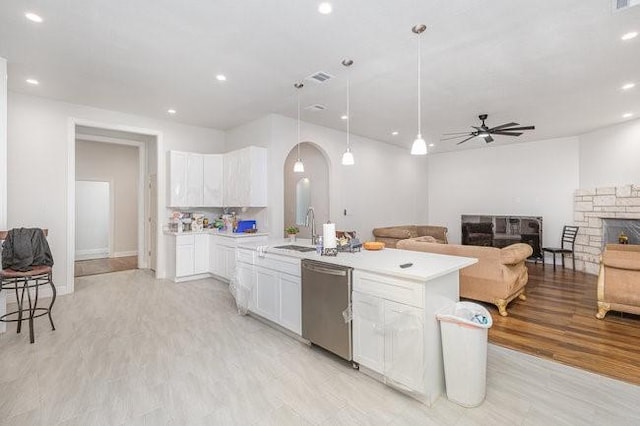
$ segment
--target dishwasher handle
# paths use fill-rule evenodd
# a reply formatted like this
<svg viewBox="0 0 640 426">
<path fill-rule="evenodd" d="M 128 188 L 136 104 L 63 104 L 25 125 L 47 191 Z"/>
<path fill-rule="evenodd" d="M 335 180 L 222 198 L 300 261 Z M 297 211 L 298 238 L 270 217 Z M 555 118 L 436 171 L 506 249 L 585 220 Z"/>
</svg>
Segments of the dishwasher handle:
<svg viewBox="0 0 640 426">
<path fill-rule="evenodd" d="M 317 265 L 303 263 L 303 268 L 311 271 L 326 274 L 337 276 L 347 276 L 348 271 L 344 269 L 330 268 Z"/>
</svg>

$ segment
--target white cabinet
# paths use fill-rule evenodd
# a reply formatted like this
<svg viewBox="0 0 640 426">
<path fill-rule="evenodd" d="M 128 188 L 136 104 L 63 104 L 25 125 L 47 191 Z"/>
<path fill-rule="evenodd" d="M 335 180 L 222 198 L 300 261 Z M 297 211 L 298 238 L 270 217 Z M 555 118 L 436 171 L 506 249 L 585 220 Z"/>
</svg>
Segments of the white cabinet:
<svg viewBox="0 0 640 426">
<path fill-rule="evenodd" d="M 194 274 L 194 236 L 192 235 L 176 236 L 176 244 L 175 273 L 176 277 L 182 277 L 192 275 Z"/>
<path fill-rule="evenodd" d="M 194 273 L 197 274 L 207 273 L 209 269 L 209 239 L 207 234 L 195 234 L 194 237 Z"/>
<path fill-rule="evenodd" d="M 280 310 L 279 315 L 279 324 L 297 334 L 301 334 L 301 278 L 286 274 L 280 274 L 279 288 L 280 290 L 279 294 L 280 298 L 279 305 Z"/>
<path fill-rule="evenodd" d="M 223 155 L 217 154 L 207 154 L 203 156 L 203 205 L 216 207 L 223 206 Z"/>
<path fill-rule="evenodd" d="M 384 375 L 394 382 L 413 390 L 424 390 L 424 376 L 425 372 L 423 313 L 421 309 L 385 300 L 384 305 L 384 322 L 385 326 L 384 339 Z"/>
<path fill-rule="evenodd" d="M 384 314 L 383 299 L 376 297 L 367 295 L 353 291 L 352 296 L 353 319 L 352 323 L 353 331 L 353 356 L 355 361 L 381 374 L 384 372 L 384 356 L 385 352 L 384 331 Z"/>
<path fill-rule="evenodd" d="M 255 296 L 255 312 L 265 318 L 278 323 L 280 303 L 279 290 L 279 277 L 277 272 L 257 266 L 256 265 L 255 270 L 254 292 Z"/>
<path fill-rule="evenodd" d="M 193 153 L 189 153 L 187 156 L 186 182 L 187 186 L 187 205 L 192 207 L 203 206 L 203 193 L 204 171 L 203 155 Z"/>
<path fill-rule="evenodd" d="M 171 151 L 169 153 L 169 179 L 170 183 L 169 187 L 168 202 L 168 207 L 176 207 L 187 206 L 187 162 L 188 154 L 183 152 Z"/>
<path fill-rule="evenodd" d="M 267 150 L 264 148 L 251 146 L 243 149 L 230 152 L 224 155 L 223 162 L 223 200 L 224 206 L 233 207 L 266 207 L 267 203 Z"/>
<path fill-rule="evenodd" d="M 359 271 L 355 271 L 352 301 L 353 311 L 353 352 L 354 360 L 364 366 L 385 376 L 391 384 L 422 394 L 426 391 L 425 379 L 427 370 L 425 353 L 424 322 L 425 311 L 422 307 L 423 288 L 421 284 L 404 280 Z"/>
<path fill-rule="evenodd" d="M 173 207 L 267 207 L 267 152 L 266 148 L 252 146 L 224 154 L 204 154 L 169 151 L 169 183 L 168 206 Z"/>
</svg>

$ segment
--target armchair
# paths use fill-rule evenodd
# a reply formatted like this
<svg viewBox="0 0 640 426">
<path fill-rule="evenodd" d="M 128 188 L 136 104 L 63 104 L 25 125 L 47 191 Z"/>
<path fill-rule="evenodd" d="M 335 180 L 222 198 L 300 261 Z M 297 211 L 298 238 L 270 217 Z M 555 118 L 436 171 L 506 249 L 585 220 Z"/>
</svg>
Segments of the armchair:
<svg viewBox="0 0 640 426">
<path fill-rule="evenodd" d="M 601 258 L 601 263 L 597 286 L 597 301 L 598 311 L 596 315 L 597 319 L 603 319 L 609 310 L 621 311 L 640 315 L 640 245 L 607 244 Z"/>
</svg>

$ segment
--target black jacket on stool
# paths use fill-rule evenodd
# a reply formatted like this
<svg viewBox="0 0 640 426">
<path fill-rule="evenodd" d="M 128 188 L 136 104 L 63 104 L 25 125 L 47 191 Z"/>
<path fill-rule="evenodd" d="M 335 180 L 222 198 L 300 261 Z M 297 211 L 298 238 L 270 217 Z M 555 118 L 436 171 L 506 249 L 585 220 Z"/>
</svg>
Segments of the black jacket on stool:
<svg viewBox="0 0 640 426">
<path fill-rule="evenodd" d="M 39 228 L 18 228 L 9 231 L 6 239 L 3 244 L 2 257 L 2 269 L 12 269 L 18 271 L 29 271 L 35 266 L 53 266 L 54 262 L 52 256 L 49 246 L 43 231 Z"/>
</svg>

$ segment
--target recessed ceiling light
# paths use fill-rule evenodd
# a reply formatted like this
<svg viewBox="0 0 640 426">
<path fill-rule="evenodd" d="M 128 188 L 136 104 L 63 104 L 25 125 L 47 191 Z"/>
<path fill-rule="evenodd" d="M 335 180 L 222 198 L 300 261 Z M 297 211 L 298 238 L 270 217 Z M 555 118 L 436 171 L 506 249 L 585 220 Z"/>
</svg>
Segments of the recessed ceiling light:
<svg viewBox="0 0 640 426">
<path fill-rule="evenodd" d="M 347 115 L 343 115 L 339 118 L 341 118 L 341 120 L 347 120 L 348 118 L 348 116 Z"/>
<path fill-rule="evenodd" d="M 626 83 L 620 88 L 623 90 L 627 90 L 631 89 L 635 87 L 635 83 Z"/>
<path fill-rule="evenodd" d="M 634 31 L 633 32 L 629 32 L 625 34 L 621 37 L 621 40 L 626 41 L 630 40 L 638 36 L 638 32 Z"/>
<path fill-rule="evenodd" d="M 398 131 L 394 131 L 391 133 L 393 136 L 396 136 L 400 133 Z"/>
<path fill-rule="evenodd" d="M 31 12 L 26 12 L 25 15 L 26 18 L 33 22 L 40 23 L 44 22 L 43 21 L 43 18 L 36 14 Z"/>
<path fill-rule="evenodd" d="M 219 81 L 225 81 L 227 80 L 226 76 L 222 74 L 218 74 L 217 76 L 216 74 L 216 79 Z"/>
<path fill-rule="evenodd" d="M 174 109 L 169 109 L 168 108 L 167 113 L 173 115 L 177 113 L 178 112 Z"/>
<path fill-rule="evenodd" d="M 39 81 L 35 79 L 31 78 L 27 78 L 29 79 L 26 79 L 26 81 L 28 84 L 35 85 L 39 85 Z"/>
<path fill-rule="evenodd" d="M 631 112 L 629 112 L 624 114 L 621 116 L 624 118 L 631 118 L 634 114 Z"/>
<path fill-rule="evenodd" d="M 436 146 L 435 145 L 434 143 L 431 143 L 427 146 L 432 147 Z"/>
<path fill-rule="evenodd" d="M 326 15 L 331 13 L 332 11 L 332 4 L 328 2 L 323 2 L 318 5 L 318 12 Z"/>
</svg>

